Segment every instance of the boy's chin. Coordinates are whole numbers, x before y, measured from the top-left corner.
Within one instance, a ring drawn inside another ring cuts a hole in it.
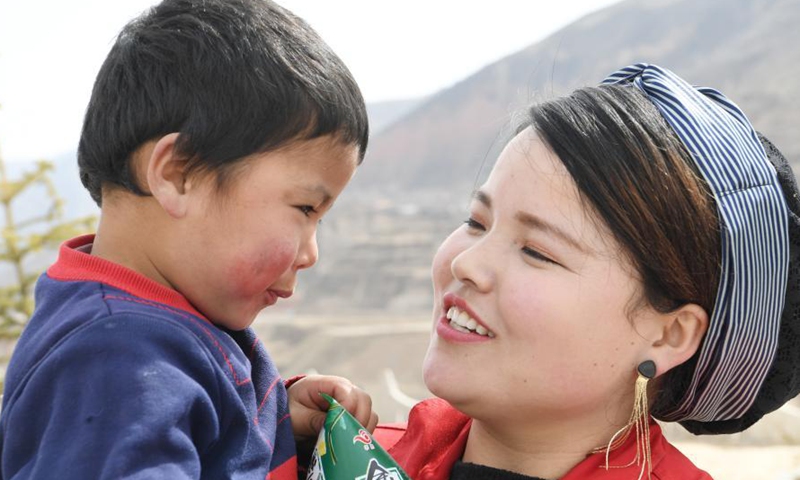
[[[233,331],[241,331],[251,326],[255,321],[257,314],[247,314],[243,315],[240,315],[236,317],[223,316],[209,317],[210,321],[215,325]]]

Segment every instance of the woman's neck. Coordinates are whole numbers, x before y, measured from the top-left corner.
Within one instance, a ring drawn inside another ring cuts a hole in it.
[[[609,424],[607,419],[599,426],[594,426],[589,422],[540,422],[533,424],[526,422],[507,423],[502,425],[493,422],[474,419],[468,438],[463,461],[507,470],[529,476],[550,479],[557,479],[563,476],[594,450],[605,445],[619,428]]]

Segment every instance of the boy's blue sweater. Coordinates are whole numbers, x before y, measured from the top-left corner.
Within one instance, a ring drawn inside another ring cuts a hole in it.
[[[296,456],[285,387],[267,353],[252,331],[225,332],[197,313],[182,295],[123,267],[84,253],[91,248],[92,235],[65,242],[57,261],[39,281],[36,288],[36,310],[17,345],[7,370],[0,428],[0,479],[60,478],[65,479],[283,479],[296,478]]]

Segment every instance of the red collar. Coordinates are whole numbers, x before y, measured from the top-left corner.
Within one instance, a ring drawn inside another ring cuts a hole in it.
[[[375,433],[376,438],[398,462],[410,477],[416,480],[448,480],[453,464],[463,455],[472,420],[456,410],[444,400],[434,398],[419,403],[410,412],[407,426],[397,425],[380,426]],[[592,479],[615,480],[627,480],[638,477],[640,466],[635,465],[625,468],[613,468],[616,465],[626,465],[634,458],[636,450],[635,436],[631,435],[628,441],[610,454],[609,464],[612,469],[605,470],[605,454],[590,454],[560,480],[583,480]],[[652,478],[711,479],[706,473],[698,469],[665,439],[659,425],[651,419],[650,428],[651,453],[653,472]]]
[[[91,234],[74,238],[63,243],[60,247],[58,259],[47,271],[47,275],[54,279],[64,281],[88,281],[99,282],[119,289],[137,297],[179,309],[204,319],[206,318],[194,308],[186,298],[177,291],[167,287],[135,271],[123,266],[84,252],[81,248],[87,247],[91,248],[95,235]]]

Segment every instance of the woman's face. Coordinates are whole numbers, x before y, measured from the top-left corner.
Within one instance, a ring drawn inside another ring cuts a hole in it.
[[[647,359],[648,333],[643,317],[657,314],[647,307],[635,309],[640,284],[616,242],[602,224],[582,202],[575,185],[563,165],[530,128],[513,139],[501,155],[487,182],[477,190],[471,203],[468,221],[447,238],[435,256],[433,267],[434,303],[434,330],[424,365],[424,377],[429,390],[474,418],[506,419],[513,422],[545,418],[557,420],[562,416],[575,419],[590,413],[615,418],[618,411],[629,413],[637,364]]]

